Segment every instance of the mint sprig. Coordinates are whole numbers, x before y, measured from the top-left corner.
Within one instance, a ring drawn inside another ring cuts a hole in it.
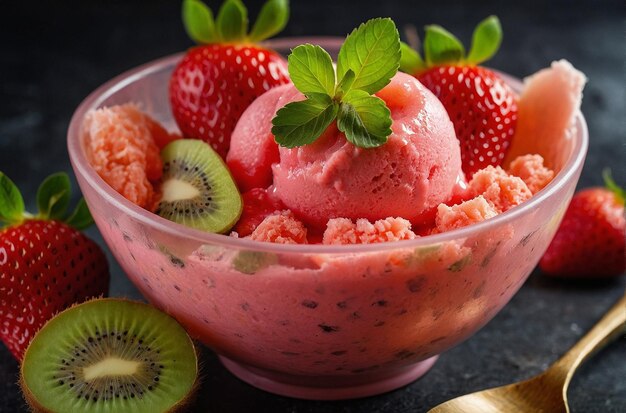
[[[412,74],[417,74],[432,67],[450,64],[469,65],[477,65],[486,61],[493,57],[501,45],[502,39],[502,31],[499,19],[495,16],[489,16],[478,24],[473,33],[471,50],[466,54],[464,46],[454,35],[438,25],[430,25],[425,27],[425,36],[423,44],[424,58],[423,60],[418,52],[403,43],[401,51],[402,55],[400,70]]]
[[[248,35],[248,14],[247,9],[241,0],[224,0],[215,19],[212,10],[200,0],[184,0],[182,7],[182,17],[185,28],[191,39],[200,44],[259,42],[280,32],[286,25],[289,15],[289,5],[288,0],[269,0],[264,4],[250,33]]]
[[[71,194],[70,180],[67,174],[62,172],[51,175],[45,179],[38,189],[37,196],[38,214],[34,215],[26,212],[23,198],[18,188],[7,176],[0,172],[0,227],[18,225],[28,219],[57,220],[62,221],[79,230],[87,228],[94,222],[83,198],[80,200],[75,210],[68,217],[66,212],[70,202]]]
[[[377,147],[386,143],[391,131],[391,115],[383,100],[373,95],[389,83],[399,68],[401,56],[399,34],[393,21],[388,18],[378,18],[367,21],[349,34],[339,52],[336,73],[333,67],[330,55],[320,47],[309,44],[301,45],[293,49],[288,59],[290,76],[296,88],[306,96],[305,100],[288,104],[279,110],[272,121],[272,132],[278,145],[291,148],[312,143],[336,120],[339,130],[345,134],[347,140],[356,146],[364,148]]]

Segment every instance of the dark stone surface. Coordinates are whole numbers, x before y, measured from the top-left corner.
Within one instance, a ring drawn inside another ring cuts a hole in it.
[[[33,200],[36,187],[47,174],[60,170],[71,172],[65,145],[65,133],[72,112],[79,102],[98,85],[123,71],[151,59],[182,50],[190,45],[179,22],[179,2],[171,0],[132,1],[100,0],[77,2],[62,0],[51,2],[4,2],[0,14],[0,169],[12,178]],[[471,2],[442,0],[427,8],[415,6],[413,2],[368,0],[356,3],[348,0],[319,0],[315,2],[295,1],[286,35],[343,35],[367,18],[382,15],[392,16],[400,26],[411,23],[419,27],[432,22],[440,23],[468,42],[474,24],[488,14],[499,14],[506,32],[502,50],[489,65],[521,77],[549,64],[553,59],[566,58],[589,76],[583,107],[589,126],[591,143],[580,186],[599,184],[601,167],[611,167],[618,182],[626,183],[624,124],[624,24],[626,12],[622,1],[569,1],[482,2],[480,7]],[[347,402],[306,402],[274,396],[245,385],[229,374],[209,351],[204,351],[203,382],[195,412],[342,412],[418,413],[457,395],[526,378],[545,368],[576,341],[622,293],[626,286],[626,278],[600,283],[575,283],[550,280],[534,273],[516,296],[495,319],[471,339],[443,355],[426,377],[402,389],[382,396]],[[569,394],[573,412],[626,412],[626,341],[623,337],[587,363],[574,378]],[[0,412],[26,412],[16,383],[18,365],[0,344]],[[112,257],[112,295],[139,297]],[[96,229],[88,233],[102,243]],[[259,8],[259,2],[253,2],[253,15]]]

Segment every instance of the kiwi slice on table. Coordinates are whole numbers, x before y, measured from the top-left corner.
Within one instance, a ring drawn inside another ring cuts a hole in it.
[[[73,307],[64,311],[49,321],[36,335],[26,351],[21,368],[20,384],[27,402],[36,412],[65,413],[79,412],[84,413],[142,413],[177,412],[183,409],[194,392],[198,374],[198,362],[194,345],[185,331],[173,318],[146,304],[118,299],[96,299]]]
[[[172,142],[163,149],[161,156],[163,162],[162,197],[155,212],[162,217],[181,224],[203,230],[218,233],[226,232],[236,223],[241,214],[243,206],[242,198],[228,169],[221,157],[205,142],[198,140],[183,139]]]

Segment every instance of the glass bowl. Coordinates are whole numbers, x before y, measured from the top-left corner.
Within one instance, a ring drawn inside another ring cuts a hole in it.
[[[578,112],[572,132],[558,143],[566,157],[553,181],[527,202],[483,223],[409,241],[347,246],[269,244],[203,232],[176,224],[135,206],[109,187],[90,166],[83,151],[81,125],[87,110],[134,101],[171,131],[176,129],[167,98],[168,79],[181,54],[153,61],[119,76],[94,91],[77,108],[68,131],[68,148],[75,174],[101,234],[129,278],[152,304],[177,318],[193,336],[216,352],[228,370],[241,379],[261,389],[282,395],[312,399],[341,399],[368,396],[398,388],[423,375],[434,363],[438,355],[468,338],[497,314],[526,280],[552,239],[574,191],[587,151],[587,131],[584,117]],[[305,42],[319,44],[335,54],[342,39],[328,38],[274,40],[270,45],[285,55],[294,46]],[[504,74],[507,81],[519,91],[522,83]]]

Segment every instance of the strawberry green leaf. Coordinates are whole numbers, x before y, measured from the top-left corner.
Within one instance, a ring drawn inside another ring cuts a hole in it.
[[[613,179],[610,169],[607,168],[603,170],[603,179],[605,183],[606,188],[615,194],[619,202],[623,205],[626,199],[626,195],[624,189],[619,186]]]
[[[388,84],[399,68],[400,60],[400,45],[399,34],[393,21],[388,18],[377,18],[366,22],[350,33],[339,51],[337,62],[337,76],[341,79],[349,69],[356,73],[352,88],[362,90],[371,94],[378,91]]]
[[[91,214],[84,199],[85,198],[81,198],[74,211],[65,221],[69,225],[73,227],[78,230],[83,230],[87,228],[93,224],[93,219]]]
[[[217,41],[217,35],[215,29],[215,24],[212,11],[201,0],[184,0],[182,8],[182,17],[185,28],[190,38],[197,43],[205,44],[212,43]]]
[[[11,223],[17,223],[22,221],[25,209],[24,202],[20,192],[16,185],[4,174],[0,171],[0,221]]]
[[[334,94],[335,82],[335,74],[330,55],[321,47],[308,44],[295,47],[288,58],[288,68],[291,80],[299,91],[307,95],[311,93],[320,93],[330,95]]]
[[[350,89],[355,79],[355,73],[350,69],[348,69],[348,70],[340,81],[336,88],[337,92],[336,93],[346,94]]]
[[[272,122],[273,126],[272,131],[276,141],[280,145],[289,148],[310,144],[316,140],[336,118],[338,109],[338,105],[328,95],[314,93],[309,96],[307,100],[289,103],[278,111]]]
[[[289,18],[289,4],[288,0],[268,0],[262,8],[249,36],[251,42],[258,42],[273,36],[283,30]]]
[[[490,59],[495,54],[499,48],[502,40],[502,31],[499,19],[495,16],[490,16],[478,24],[473,34],[472,45],[467,60],[469,63],[478,64]]]
[[[425,28],[424,49],[425,60],[428,66],[459,62],[464,58],[465,52],[464,48],[460,41],[453,35],[440,26],[436,25],[430,25]]]
[[[400,65],[399,69],[405,73],[414,74],[421,70],[425,68],[425,64],[422,59],[418,52],[411,48],[410,46],[403,42],[401,42],[401,54]]]
[[[37,202],[40,218],[60,219],[64,214],[69,204],[71,195],[71,186],[69,178],[67,174],[63,172],[59,172],[51,175],[46,178],[39,187],[37,194]]]
[[[248,20],[247,11],[241,0],[225,0],[220,9],[217,18],[217,31],[222,42],[232,42],[244,39],[247,33]]]
[[[391,126],[392,122],[389,110],[382,99],[370,95],[366,92],[352,89],[344,97],[340,105],[337,124],[338,128],[345,134],[346,139],[356,146],[366,148],[371,148],[380,146],[387,142],[387,138],[391,133]]]

